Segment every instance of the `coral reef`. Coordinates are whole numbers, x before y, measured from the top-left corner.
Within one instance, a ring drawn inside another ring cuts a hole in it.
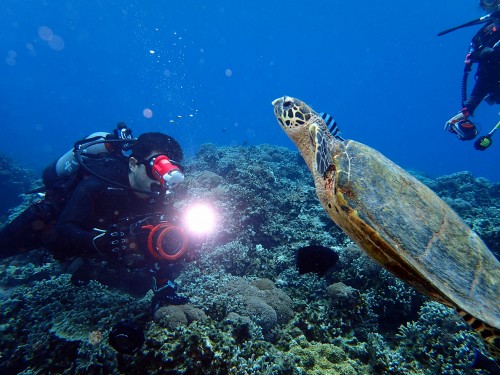
[[[487,353],[478,338],[453,310],[430,301],[374,263],[332,223],[317,200],[310,175],[298,154],[285,148],[264,145],[248,147],[219,147],[205,144],[186,166],[186,180],[177,204],[179,213],[198,201],[210,203],[218,212],[218,229],[207,237],[192,237],[188,262],[183,263],[175,281],[179,293],[190,300],[186,305],[168,305],[151,312],[152,291],[140,294],[106,281],[117,278],[113,272],[78,288],[70,283],[69,268],[55,261],[44,248],[0,261],[0,373],[191,374],[475,374],[471,366],[475,348]],[[500,186],[464,172],[432,179],[419,174],[415,175],[442,196],[486,242],[498,256],[500,216],[499,212]],[[319,244],[333,249],[340,255],[337,264],[322,277],[311,273],[300,275],[295,266],[297,249],[311,244]],[[108,336],[114,325],[122,321],[135,321],[144,331],[146,343],[133,355],[119,353],[109,345]],[[24,204],[10,203],[11,213],[19,212],[32,198],[27,196]],[[17,175],[28,187],[34,179],[22,173]],[[106,267],[96,265],[95,272],[106,273]]]
[[[104,369],[114,362],[116,353],[107,345],[107,341],[95,338],[106,337],[115,322],[121,320],[140,320],[149,306],[147,299],[138,299],[116,291],[111,291],[106,287],[93,281],[84,288],[77,288],[69,282],[70,275],[64,274],[33,283],[32,287],[19,287],[11,293],[8,299],[2,300],[0,347],[5,358],[0,365],[0,371],[5,374],[30,369],[39,372],[52,372],[83,373],[91,370]]]
[[[180,326],[185,326],[195,321],[202,321],[208,319],[205,313],[200,309],[198,309],[188,304],[184,305],[170,305],[161,307],[155,312],[154,316],[154,320],[160,325],[170,329],[174,329]]]
[[[370,362],[373,368],[382,373],[401,374],[426,373],[426,367],[432,368],[435,373],[443,374],[472,373],[470,365],[474,358],[474,348],[479,345],[479,338],[468,330],[466,325],[457,315],[454,311],[436,302],[426,302],[420,309],[418,320],[400,326],[394,342],[388,343],[380,333],[371,333],[368,338],[368,345],[371,356]]]
[[[11,209],[24,202],[22,195],[42,185],[40,180],[33,171],[22,167],[20,164],[10,157],[1,153],[0,155],[0,217],[2,217],[2,222],[4,222],[8,214],[8,209]]]

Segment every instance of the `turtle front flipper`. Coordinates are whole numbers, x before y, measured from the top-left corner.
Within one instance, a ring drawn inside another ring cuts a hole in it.
[[[309,132],[311,144],[314,150],[315,156],[315,166],[316,172],[320,175],[324,175],[332,163],[332,156],[329,144],[328,139],[325,134],[320,128],[317,123],[314,123],[309,126]]]

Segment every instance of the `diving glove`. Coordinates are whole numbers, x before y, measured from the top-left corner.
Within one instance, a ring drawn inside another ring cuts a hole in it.
[[[161,306],[174,305],[183,305],[189,302],[188,298],[177,294],[177,288],[174,283],[170,280],[163,286],[159,288],[157,287],[157,283],[155,278],[153,276],[153,283],[152,288],[154,295],[152,299],[151,306],[152,312],[155,313]]]
[[[98,233],[93,239],[93,244],[96,250],[102,255],[117,257],[121,257],[125,251],[129,248],[129,243],[130,241],[129,236],[130,234],[126,228],[119,228],[116,224],[111,226],[108,230],[103,230],[94,228]]]
[[[449,131],[453,133],[455,133],[454,126],[455,124],[468,118],[463,112],[464,111],[460,111],[460,112],[445,123],[444,129],[445,131]]]

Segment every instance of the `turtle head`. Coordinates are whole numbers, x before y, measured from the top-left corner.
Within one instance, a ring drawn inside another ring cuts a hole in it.
[[[298,99],[286,96],[273,100],[274,112],[276,117],[281,127],[284,131],[296,145],[311,171],[315,174],[323,175],[331,163],[331,156],[329,142],[333,138],[330,134],[326,125],[322,118],[305,103]]]
[[[307,124],[313,115],[317,115],[307,104],[298,99],[287,96],[284,96],[273,101],[274,111],[276,117],[280,125],[287,134],[292,130],[296,128],[301,127]]]

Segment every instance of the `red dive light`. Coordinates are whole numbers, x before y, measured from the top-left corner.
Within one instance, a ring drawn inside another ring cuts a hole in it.
[[[152,173],[156,179],[163,185],[167,184],[168,186],[172,187],[180,183],[184,180],[184,176],[178,167],[171,162],[169,158],[165,155],[159,155],[153,159],[152,169]]]
[[[181,258],[185,253],[187,248],[188,240],[187,234],[185,232],[182,227],[172,225],[167,222],[162,222],[156,225],[147,225],[140,227],[150,231],[147,240],[147,246],[150,253],[155,259],[172,261]]]

